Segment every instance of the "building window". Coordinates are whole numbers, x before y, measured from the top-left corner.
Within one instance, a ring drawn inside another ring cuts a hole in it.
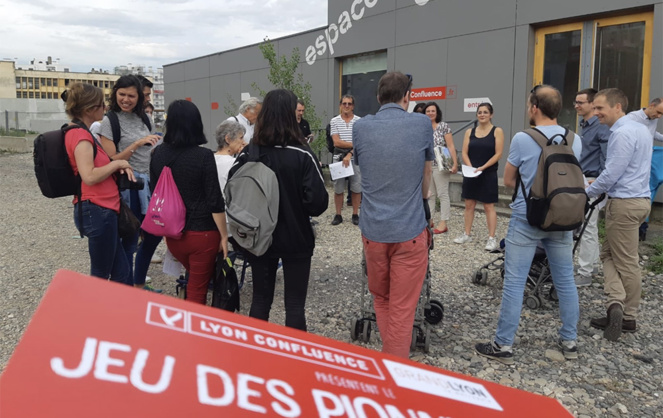
[[[386,51],[371,53],[341,59],[341,96],[345,94],[349,94],[353,96],[355,101],[354,113],[359,116],[363,116],[376,113],[380,107],[376,100],[376,94],[378,82],[382,75],[386,73],[387,69],[387,54]]]
[[[34,87],[35,89],[39,89],[40,87],[40,83],[38,78],[35,78],[34,83],[35,84]]]
[[[109,83],[110,82],[106,81],[104,83],[104,88],[109,88]]]
[[[50,99],[54,98],[53,97],[52,93],[50,92],[47,93],[47,98]]]
[[[21,96],[21,92],[17,92],[16,94],[16,98],[21,98],[22,94]]]
[[[22,98],[28,98],[28,95],[26,91],[23,91],[22,94]]]
[[[34,93],[35,92],[31,91],[29,93],[29,98],[32,98],[30,99],[34,98]]]
[[[30,77],[28,79],[28,87],[29,89],[33,89],[33,79],[34,78]]]
[[[21,79],[20,77],[16,77],[16,89],[20,89],[21,87]]]
[[[69,79],[65,79],[64,81],[64,85],[67,86],[69,85]]]
[[[51,78],[47,78],[46,81],[46,85],[49,87],[53,86],[52,85],[52,80]]]
[[[41,99],[46,99],[47,97],[45,92],[42,92],[41,95]]]

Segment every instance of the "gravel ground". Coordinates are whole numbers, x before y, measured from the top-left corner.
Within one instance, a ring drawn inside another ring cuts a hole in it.
[[[476,241],[462,246],[453,243],[452,239],[462,231],[462,209],[453,208],[448,233],[436,237],[435,246],[430,255],[433,297],[444,304],[444,320],[433,328],[430,353],[413,352],[412,360],[558,399],[573,414],[580,417],[619,416],[642,417],[663,416],[663,379],[661,369],[663,355],[661,307],[663,300],[663,275],[645,274],[638,333],[624,335],[616,344],[604,340],[600,331],[589,327],[590,318],[604,313],[601,272],[592,286],[580,289],[581,319],[579,326],[579,360],[565,361],[555,346],[556,330],[559,326],[557,305],[547,299],[539,310],[524,308],[514,353],[516,362],[515,366],[506,366],[475,355],[472,348],[475,343],[489,339],[494,333],[501,295],[501,280],[494,273],[482,287],[472,284],[471,275],[482,265],[496,258],[482,250],[487,236],[484,215],[478,214],[475,223]],[[34,179],[31,154],[2,154],[0,158],[0,215],[3,224],[0,239],[0,281],[3,290],[0,294],[0,371],[4,367],[56,270],[62,268],[88,273],[90,268],[86,242],[77,235],[70,198],[48,199],[42,197]],[[361,245],[359,229],[350,223],[351,208],[344,208],[344,223],[338,226],[329,225],[334,212],[331,208],[317,221],[318,244],[313,262],[307,307],[307,318],[310,332],[350,343],[349,322],[361,313],[360,297],[362,292]],[[174,279],[161,272],[161,264],[152,264],[149,273],[155,286],[174,296]],[[278,286],[272,321],[283,324],[282,287]],[[246,314],[250,303],[251,283],[250,274],[242,291],[242,313]],[[379,335],[374,332],[370,343],[358,343],[373,349],[380,349]],[[504,237],[508,219],[500,217],[498,221],[498,236]],[[640,253],[651,253],[651,249],[644,243]],[[158,251],[162,254],[166,248],[162,245]]]

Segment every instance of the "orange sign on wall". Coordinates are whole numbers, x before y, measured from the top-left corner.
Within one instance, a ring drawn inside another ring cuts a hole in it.
[[[440,87],[430,87],[424,88],[412,89],[410,95],[410,101],[432,101],[450,99],[456,98],[456,86],[442,86]]]
[[[571,416],[556,400],[409,361],[353,345],[204,306],[62,270],[57,273],[0,380],[0,414],[3,418],[61,416],[74,417],[267,417],[406,417],[455,418],[475,416],[488,417],[531,417],[558,417]]]

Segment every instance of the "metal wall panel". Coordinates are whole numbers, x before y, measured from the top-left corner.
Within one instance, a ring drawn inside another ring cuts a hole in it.
[[[214,55],[209,57],[210,61],[210,75],[214,76],[230,74],[259,69],[267,68],[267,63],[263,58],[261,53],[257,45],[253,45],[245,48],[233,50]]]
[[[517,24],[535,24],[552,21],[560,19],[566,19],[594,15],[602,13],[644,6],[652,6],[655,4],[661,4],[661,0],[630,0],[626,1],[620,0],[557,0],[553,1],[545,0],[518,0]]]
[[[210,74],[210,61],[209,57],[203,57],[195,60],[185,61],[184,63],[185,81],[198,79],[209,78]]]

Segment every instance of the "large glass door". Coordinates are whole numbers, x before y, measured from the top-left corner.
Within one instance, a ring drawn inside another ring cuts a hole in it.
[[[650,76],[650,60],[652,36],[652,16],[650,12],[641,14],[615,18],[603,19],[595,21],[595,57],[593,83],[594,87],[598,90],[611,87],[619,88],[626,94],[629,100],[629,111],[636,110],[647,105],[648,99]]]
[[[537,31],[536,42],[536,61],[539,65],[535,67],[535,84],[547,84],[555,87],[561,92],[563,100],[563,106],[558,119],[559,124],[572,130],[576,129],[576,114],[573,103],[575,99],[575,93],[579,90],[580,82],[582,47],[582,33],[583,27],[582,23],[571,24],[542,29]]]
[[[629,99],[629,110],[634,110],[647,105],[649,98],[651,57],[653,30],[653,13],[649,12],[617,17],[592,20],[543,28],[536,30],[536,40],[533,84],[549,84],[559,89],[563,97],[563,107],[558,120],[559,124],[570,129],[577,129],[577,118],[573,103],[577,90],[592,87],[598,90],[613,87],[623,90]]]
[[[368,114],[374,114],[379,110],[380,106],[376,98],[377,86],[380,78],[386,73],[387,67],[387,52],[376,52],[345,58],[341,62],[341,70],[340,95],[349,94],[353,95],[355,99],[354,113],[359,116],[362,117]]]

